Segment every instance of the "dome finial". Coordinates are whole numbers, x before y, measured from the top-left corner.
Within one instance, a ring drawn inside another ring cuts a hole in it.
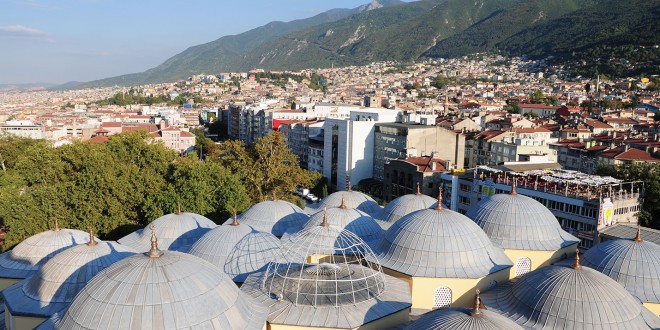
[[[421,195],[420,188],[420,184],[421,183],[417,182],[417,190],[416,195],[419,195],[417,196]]]
[[[327,207],[324,207],[323,212],[323,219],[321,225],[323,227],[328,227],[327,216],[326,211],[327,213]]]
[[[641,225],[638,221],[637,232],[636,236],[634,240],[634,241],[638,243],[640,243],[642,242],[641,233]]]
[[[483,315],[480,310],[481,299],[480,298],[480,291],[481,290],[477,289],[475,291],[475,297],[473,309],[471,313],[471,316],[476,318],[480,318],[484,316]]]
[[[340,208],[344,209],[345,208],[346,208],[344,197],[344,195],[342,192],[341,203]]]
[[[86,244],[89,246],[93,246],[97,245],[97,241],[96,243],[93,232],[93,227],[91,226],[88,227],[89,231],[89,242]]]
[[[272,201],[276,201],[277,199],[276,192],[274,191],[272,191]]]
[[[440,187],[438,188],[439,192],[438,194],[436,210],[441,210],[443,209],[442,205],[442,201],[443,197],[442,198],[443,192],[442,187]]]
[[[151,224],[149,227],[151,231],[151,249],[147,252],[147,256],[150,258],[160,258],[163,254],[163,252],[158,249],[158,244],[155,229],[156,228],[154,224]]]
[[[181,215],[182,213],[181,208],[180,199],[177,199],[178,214]]]
[[[517,195],[516,188],[517,178],[514,177],[512,181],[512,189],[510,193],[512,195]]]
[[[53,231],[60,231],[60,229],[57,217],[52,218],[54,219],[54,226]]]
[[[237,217],[237,211],[235,207],[233,210],[234,217],[233,215],[233,221],[231,225],[234,226],[238,226],[239,224]]]
[[[576,248],[575,262],[572,266],[573,269],[578,270],[582,268],[582,266],[580,264],[579,249]]]
[[[351,183],[350,178],[347,182],[347,190],[348,192],[352,192]]]

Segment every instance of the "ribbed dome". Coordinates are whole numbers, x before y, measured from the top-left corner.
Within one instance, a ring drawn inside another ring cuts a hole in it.
[[[265,326],[266,308],[242,294],[228,276],[216,267],[200,258],[180,252],[167,251],[158,258],[154,258],[141,254],[126,258],[110,266],[99,273],[80,291],[64,316],[57,324],[58,329],[250,329],[261,329]]]
[[[85,243],[89,242],[89,234],[83,231],[68,229],[61,229],[57,230],[49,230],[32,236],[17,245],[11,250],[4,253],[0,254],[0,278],[13,278],[20,279],[27,278],[40,268],[39,267],[59,252],[74,245]]]
[[[45,317],[49,317],[54,313],[68,306],[73,300],[76,294],[100,271],[112,264],[135,253],[131,248],[112,242],[99,241],[94,245],[82,244],[72,247],[56,255],[42,266],[33,276],[3,291],[5,302],[14,316],[17,314],[38,315]]]
[[[476,317],[472,316],[472,309],[466,308],[448,308],[432,311],[427,313],[417,320],[409,324],[404,330],[432,329],[435,330],[521,330],[524,329],[508,318],[487,310],[480,310],[480,317]]]
[[[260,232],[241,222],[238,226],[228,225],[219,226],[208,232],[194,244],[189,253],[199,257],[213,264],[221,269],[232,278],[234,282],[242,283],[252,273],[264,270],[269,262],[273,259],[281,246],[280,240],[270,233]]]
[[[342,197],[344,200],[346,208],[353,208],[364,212],[372,216],[374,216],[380,213],[382,208],[370,197],[360,192],[354,191],[339,191],[334,193],[333,193],[322,199],[316,208],[317,211],[325,208],[340,207],[342,203]]]
[[[160,247],[165,250],[186,252],[197,240],[211,229],[217,226],[212,220],[198,214],[185,212],[180,214],[168,214],[158,218],[150,223],[156,226],[156,234],[158,238]],[[150,242],[151,232],[147,228],[141,229],[118,240],[119,243],[133,248],[139,252],[147,252],[150,248]]]
[[[593,247],[584,254],[583,261],[584,265],[595,269],[613,279],[626,288],[626,290],[643,302],[660,303],[660,246],[651,242],[625,239],[617,239],[604,242]]]
[[[483,303],[490,309],[510,318],[525,327],[556,329],[653,329],[660,327],[660,320],[642,305],[620,285],[608,277],[588,267],[575,268],[558,266],[547,266],[525,274],[514,283],[507,284],[482,294]]]
[[[480,202],[476,207],[469,210],[467,215],[481,227],[492,241],[506,249],[553,251],[578,243],[579,239],[567,233],[562,229],[554,215],[543,205],[534,199],[518,194],[497,194]]]
[[[436,199],[426,195],[420,194],[406,194],[408,195],[401,196],[388,203],[377,217],[380,220],[390,223],[396,222],[398,220],[402,217],[415,211],[430,208],[438,201]]]
[[[393,224],[386,232],[383,238],[378,245],[379,258],[383,266],[411,276],[439,278],[479,278],[511,266],[511,262],[501,249],[493,245],[481,228],[468,218],[456,212],[445,209],[423,209],[405,216]]]
[[[244,212],[238,217],[241,224],[249,225],[258,231],[270,233],[278,237],[282,236],[286,233],[293,233],[299,231],[309,218],[307,214],[297,206],[289,202],[281,200],[266,201],[255,204]],[[229,219],[224,224],[226,225],[231,223],[234,219]]]
[[[383,230],[373,218],[366,213],[355,209],[344,207],[335,207],[333,208],[326,208],[326,211],[320,211],[311,216],[309,220],[304,226],[306,228],[318,226],[323,222],[324,213],[330,226],[335,227],[341,230],[347,230],[355,234],[371,246],[374,246],[382,236]]]

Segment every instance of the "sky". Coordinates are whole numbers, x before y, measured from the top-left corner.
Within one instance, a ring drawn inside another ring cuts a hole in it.
[[[172,56],[192,46],[208,42],[225,35],[237,34],[273,21],[287,21],[309,17],[333,8],[353,8],[371,1],[364,0],[147,0],[0,0],[0,84],[49,83],[59,84],[71,81],[87,81],[142,71],[156,66]]]

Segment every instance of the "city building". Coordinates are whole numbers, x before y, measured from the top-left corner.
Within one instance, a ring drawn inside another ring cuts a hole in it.
[[[382,198],[388,202],[400,196],[411,194],[418,190],[424,195],[432,196],[436,194],[438,190],[440,179],[439,175],[451,169],[452,167],[451,162],[440,159],[433,156],[424,156],[420,157],[410,157],[403,159],[394,159],[385,164],[385,168],[382,193]]]
[[[192,133],[173,127],[167,127],[153,133],[152,134],[154,137],[155,141],[159,141],[163,143],[166,147],[177,151],[181,153],[185,153],[193,151],[196,143],[196,137]]]
[[[44,139],[46,134],[43,126],[37,123],[31,121],[25,120],[14,120],[10,121],[7,121],[0,125],[0,134],[8,134],[17,136],[22,137],[36,139]]]

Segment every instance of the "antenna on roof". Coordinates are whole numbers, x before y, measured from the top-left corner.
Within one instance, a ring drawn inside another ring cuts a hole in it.
[[[641,243],[643,241],[641,237],[641,225],[638,221],[637,232],[636,236],[634,240],[634,241],[638,243]]]
[[[481,290],[477,289],[475,291],[475,297],[473,309],[471,313],[471,316],[476,318],[480,318],[484,316],[481,312],[480,309],[481,300],[480,297],[480,291]]]
[[[93,232],[93,227],[91,226],[88,227],[89,231],[89,242],[86,244],[89,246],[93,246],[97,245],[97,241],[96,243]]]
[[[420,188],[420,184],[421,183],[417,182],[417,190],[416,195],[421,195]]]
[[[572,266],[572,268],[578,270],[582,268],[582,266],[580,264],[579,249],[576,248],[575,262]]]
[[[163,252],[158,249],[158,245],[157,238],[155,232],[155,225],[152,223],[149,227],[151,231],[151,249],[147,252],[147,256],[151,258],[160,258],[163,254]]]
[[[323,227],[328,227],[327,216],[326,211],[327,213],[327,207],[324,207],[323,212],[323,219],[321,225]]]
[[[231,225],[233,226],[237,226],[239,225],[237,217],[237,211],[235,207],[233,210],[234,211],[233,214],[234,214],[233,221]]]
[[[512,189],[510,194],[513,195],[517,195],[516,188],[517,178],[514,177],[512,181]]]
[[[441,210],[443,209],[442,204],[443,195],[443,191],[442,187],[439,187],[438,189],[439,191],[437,201],[436,210]]]

